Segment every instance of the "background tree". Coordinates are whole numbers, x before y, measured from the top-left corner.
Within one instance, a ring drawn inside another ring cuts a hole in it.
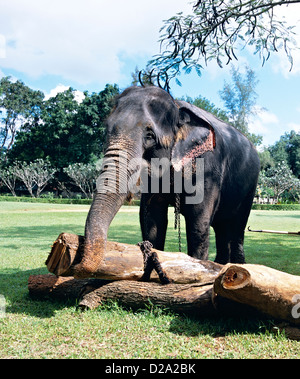
[[[291,191],[296,201],[300,199],[300,180],[294,176],[287,163],[283,161],[279,163],[274,167],[271,167],[265,171],[262,171],[260,175],[260,185],[263,193],[267,189],[271,189],[273,193],[276,203],[286,191]]]
[[[0,80],[0,116],[1,114],[0,123],[0,157],[6,161],[7,160],[7,156],[14,143],[17,132],[22,126],[24,127],[29,124],[33,124],[39,120],[43,102],[44,94],[40,91],[36,91],[31,89],[18,80],[14,83],[10,77],[5,77]]]
[[[56,169],[53,168],[49,162],[42,159],[38,159],[30,163],[24,162],[16,162],[12,168],[19,179],[23,182],[31,196],[31,197],[35,197],[33,190],[36,186],[36,197],[39,197],[41,193],[47,184],[54,176]]]
[[[22,128],[18,134],[10,156],[11,161],[17,159],[25,162],[29,162],[36,159],[49,159],[53,166],[59,168],[67,165],[70,152],[70,145],[68,142],[69,137],[74,128],[74,117],[78,110],[78,104],[75,99],[73,91],[71,88],[66,91],[48,99],[44,102],[42,111],[39,122],[26,128]]]
[[[74,184],[79,187],[84,194],[86,198],[93,198],[93,193],[96,187],[96,181],[100,173],[100,170],[97,164],[87,163],[89,164],[78,163],[73,164],[68,166],[69,167],[64,168],[64,172],[69,176]]]
[[[280,13],[275,14],[274,9],[284,5],[296,5],[300,0],[251,0],[247,1],[239,0],[218,1],[214,0],[194,0],[193,13],[189,15],[185,15],[181,12],[166,21],[160,32],[161,52],[150,61],[147,68],[149,71],[156,70],[157,80],[164,83],[163,87],[169,89],[170,79],[177,77],[181,71],[188,73],[194,68],[199,75],[205,64],[212,60],[216,60],[220,67],[237,59],[237,50],[241,49],[248,45],[254,47],[254,53],[259,55],[263,64],[268,60],[271,54],[282,50],[286,53],[292,69],[293,62],[292,55],[292,50],[295,45],[293,38],[293,26],[287,25],[285,21],[279,17]]]
[[[15,187],[16,189],[16,183],[18,176],[17,176],[15,168],[12,166],[9,167],[0,169],[0,182],[1,180],[8,189],[9,189],[13,196],[16,196]]]
[[[297,178],[300,179],[300,134],[293,131],[289,132],[291,133],[286,133],[280,137],[280,140],[273,145],[268,148],[271,156],[275,162],[279,163],[283,161],[287,163],[289,167]]]
[[[74,91],[72,88],[45,101],[43,110],[41,117],[40,122],[34,125],[30,128],[22,129],[18,134],[11,155],[11,160],[17,159],[28,162],[39,158],[44,159],[48,158],[52,165],[62,173],[64,168],[73,163],[89,163],[99,158],[102,152],[106,134],[104,122],[112,107],[112,99],[120,92],[117,86],[107,85],[104,90],[98,94],[94,93],[90,95],[86,92],[83,100],[80,104],[75,100]]]
[[[238,69],[232,66],[231,72],[232,78],[232,84],[225,82],[224,85],[223,90],[219,91],[220,96],[224,103],[227,110],[230,123],[237,129],[243,133],[256,145],[260,145],[262,142],[262,137],[249,132],[249,120],[250,116],[255,114],[255,107],[257,96],[255,89],[258,83],[256,76],[254,71],[248,67],[246,67],[245,75],[242,75]]]
[[[74,158],[70,161],[71,163],[75,162],[88,163],[97,161],[102,156],[104,145],[106,138],[106,130],[104,122],[112,110],[114,98],[119,94],[119,86],[107,84],[102,92],[89,94],[85,91],[85,98],[79,107],[75,122],[76,122],[77,133],[72,136],[70,142],[74,147]]]
[[[275,166],[275,162],[271,155],[269,150],[266,148],[264,148],[263,151],[258,151],[259,159],[260,157],[261,170],[264,171],[270,168]]]
[[[52,167],[49,161],[45,161],[41,159],[38,159],[32,163],[32,167],[34,171],[35,175],[35,182],[37,187],[36,192],[36,197],[40,197],[41,192],[43,191],[50,180],[54,178],[54,175],[56,171],[56,169]]]

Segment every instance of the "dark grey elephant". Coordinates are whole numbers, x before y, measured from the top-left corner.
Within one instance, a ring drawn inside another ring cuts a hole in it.
[[[85,244],[82,262],[77,265],[76,271],[82,276],[88,276],[100,265],[105,247],[109,225],[131,190],[127,183],[135,182],[141,174],[143,182],[140,213],[140,217],[143,239],[151,241],[155,248],[163,251],[168,221],[168,205],[175,205],[175,199],[179,200],[180,212],[185,218],[188,249],[188,254],[199,259],[208,259],[209,229],[213,226],[216,236],[217,262],[224,264],[228,262],[244,263],[243,238],[255,191],[260,167],[259,159],[256,150],[246,137],[234,128],[207,112],[183,101],[176,101],[166,92],[158,87],[129,87],[118,98],[114,109],[107,120],[108,137],[103,167],[99,178],[97,190],[87,218],[85,232]],[[145,164],[140,163],[142,158],[147,167],[145,176]]]

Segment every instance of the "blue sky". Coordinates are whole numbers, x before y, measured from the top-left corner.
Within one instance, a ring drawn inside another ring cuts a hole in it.
[[[151,57],[159,51],[158,41],[160,28],[164,21],[180,11],[187,13],[192,10],[188,0],[152,0],[151,2],[142,0],[21,0],[1,0],[0,23],[0,77],[10,75],[21,80],[30,87],[44,91],[46,95],[53,94],[70,86],[80,91],[98,92],[102,90],[106,83],[117,83],[122,89],[131,84],[131,74],[137,65],[141,69]],[[259,82],[258,86],[257,115],[251,119],[250,128],[252,132],[263,135],[263,145],[273,144],[286,132],[293,130],[300,132],[300,50],[294,52],[294,69],[289,73],[289,64],[283,52],[273,55],[263,68],[258,57],[254,56],[248,48],[239,53],[239,60],[235,63],[242,70],[246,63],[255,71]],[[183,87],[172,84],[172,95],[179,97],[188,95],[192,97],[202,95],[220,107],[223,105],[218,93],[222,88],[225,80],[230,81],[230,67],[221,68],[213,61],[204,71],[201,78],[195,75],[181,76]],[[284,16],[289,25],[296,25],[296,40],[300,48],[300,4],[280,8],[280,14]]]

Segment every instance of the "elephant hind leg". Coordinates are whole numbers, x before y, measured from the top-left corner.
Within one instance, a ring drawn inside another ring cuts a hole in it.
[[[231,252],[230,261],[231,263],[235,263],[244,264],[245,262],[245,257],[243,243],[244,245],[244,231],[241,231],[239,235],[235,236],[235,237],[231,242]]]
[[[231,253],[230,262],[233,263],[245,264],[244,243],[244,235],[247,222],[248,218],[248,213],[245,214],[240,214],[238,218],[237,216],[232,223],[231,235],[232,233],[231,242]]]
[[[236,226],[236,220],[228,220],[213,226],[216,236],[216,247],[217,253],[216,257],[215,262],[222,264],[231,263],[238,263],[242,264],[245,263],[245,258],[243,245],[244,243],[244,229],[240,226]]]
[[[245,263],[244,244],[244,235],[246,227],[251,210],[253,198],[255,191],[255,187],[253,187],[243,201],[240,207],[239,211],[236,216],[232,222],[232,226],[231,231],[232,235],[231,242],[231,254],[230,263],[238,263],[242,264]]]

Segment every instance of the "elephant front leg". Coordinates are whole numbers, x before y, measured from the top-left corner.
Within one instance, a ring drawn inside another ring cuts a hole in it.
[[[140,221],[142,233],[142,237],[144,241],[150,241],[153,245],[153,247],[159,250],[164,250],[165,241],[168,222],[168,201],[160,195],[142,194],[140,208]]]
[[[186,224],[186,231],[188,250],[188,255],[201,260],[208,260],[209,241],[210,225],[208,221],[201,218],[195,219],[192,217],[185,216]]]

